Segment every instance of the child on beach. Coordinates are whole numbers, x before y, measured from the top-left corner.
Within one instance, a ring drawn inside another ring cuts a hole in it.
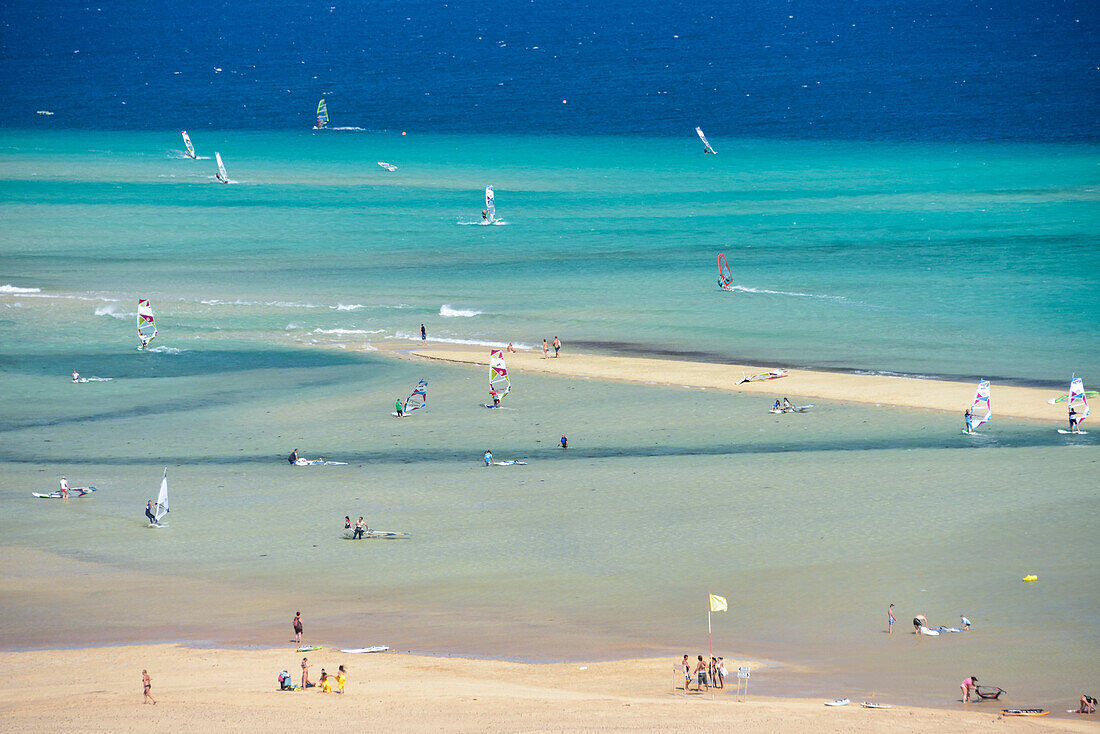
[[[543,341],[543,345],[544,359],[548,358],[549,356],[548,351],[549,353],[549,347],[547,342],[544,338]]]
[[[343,665],[340,665],[336,676],[336,680],[338,688],[336,693],[343,694],[346,681],[346,671]]]
[[[327,674],[324,669],[322,669],[319,683],[321,688],[321,693],[331,693],[333,685],[332,681],[332,677]]]
[[[960,686],[963,692],[963,697],[962,702],[967,703],[971,701],[970,694],[971,696],[971,691],[976,689],[978,684],[978,679],[974,676],[970,676],[962,682]]]
[[[964,631],[969,631],[971,625],[971,621],[964,615],[960,615],[960,621],[962,625]]]
[[[151,679],[147,671],[143,669],[142,673],[144,697],[143,700],[143,705],[151,701],[154,706],[157,702],[151,695]]]

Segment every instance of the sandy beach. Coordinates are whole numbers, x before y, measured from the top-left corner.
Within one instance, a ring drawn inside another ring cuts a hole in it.
[[[970,383],[875,375],[866,375],[790,369],[786,378],[738,384],[744,377],[768,371],[773,368],[736,364],[719,364],[684,360],[621,356],[572,351],[566,348],[559,357],[544,358],[540,351],[522,350],[507,354],[508,369],[519,372],[533,372],[565,377],[711,389],[756,394],[768,399],[784,396],[949,412],[961,415],[973,398],[977,380]],[[1059,395],[1055,390],[992,384],[991,389],[994,416],[1039,420],[1064,421],[1066,410],[1065,404],[1051,405],[1048,400]],[[429,344],[411,349],[390,348],[393,352],[455,363],[488,365],[488,348]]]
[[[399,731],[657,731],[719,726],[750,732],[859,732],[1092,731],[1093,721],[1000,717],[1001,705],[993,702],[946,710],[898,707],[888,710],[864,710],[857,703],[841,708],[824,707],[821,700],[738,697],[731,691],[685,695],[675,688],[674,659],[655,659],[542,665],[396,654],[345,654],[329,648],[308,653],[312,681],[344,664],[349,672],[345,695],[321,694],[319,687],[297,692],[278,692],[277,675],[284,668],[300,680],[302,655],[288,649],[198,649],[164,644],[83,649],[0,653],[11,680],[0,694],[9,731],[183,731],[240,730],[295,731],[363,726]],[[156,705],[142,705],[141,670],[149,670]]]

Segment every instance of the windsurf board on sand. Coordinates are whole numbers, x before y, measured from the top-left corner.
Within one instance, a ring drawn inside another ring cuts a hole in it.
[[[362,539],[377,538],[383,539],[394,538],[410,537],[411,533],[407,532],[393,531],[370,530],[364,532]],[[345,531],[342,538],[350,540],[355,539],[353,531]]]
[[[889,704],[880,704],[872,702],[865,702],[860,703],[863,708],[876,709],[889,709],[893,706]]]
[[[925,627],[920,628],[922,635],[931,636],[939,636],[940,632],[936,630]]]
[[[1069,435],[1088,435],[1088,431],[1076,431],[1076,432],[1064,429],[1058,429],[1058,434]]]
[[[387,646],[374,646],[370,647],[349,649],[340,649],[340,652],[345,653],[357,654],[362,653],[375,653],[388,651],[391,649]]]
[[[525,461],[515,460],[506,460],[502,461],[493,461],[492,464],[496,466],[507,466],[522,465],[526,465],[529,463]]]
[[[773,408],[768,412],[775,414],[794,413],[803,413],[814,407],[814,403],[802,406],[794,406],[787,408],[781,408],[777,409]]]
[[[847,697],[842,699],[837,699],[830,701],[824,702],[824,705],[833,707],[844,706],[849,705],[850,701]]]
[[[300,653],[305,652],[309,652],[323,649],[318,645],[304,645],[297,648],[296,651]]]
[[[1009,716],[1044,716],[1050,713],[1043,709],[1039,709],[1008,709],[1002,710],[1002,715]]]

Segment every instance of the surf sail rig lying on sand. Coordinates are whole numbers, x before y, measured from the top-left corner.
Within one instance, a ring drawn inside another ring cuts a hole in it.
[[[215,152],[215,156],[218,170],[217,176],[217,180],[223,183],[228,183],[228,179],[226,170],[219,152]]]
[[[781,368],[750,376],[745,377],[736,384],[742,384],[746,382],[764,381],[782,378],[788,376],[788,370]]]
[[[490,185],[485,188],[485,209],[487,216],[487,220],[490,224],[495,221],[495,199],[493,187],[494,186]]]
[[[968,427],[970,433],[983,424],[989,422],[992,416],[990,400],[990,385],[989,381],[981,380],[978,385],[970,410],[971,417]]]
[[[157,328],[154,319],[153,311],[149,301],[145,299],[139,299],[138,303],[137,326],[138,335],[141,342],[140,350],[144,350],[148,348],[149,343],[157,336]]]
[[[329,122],[326,100],[323,98],[318,102],[316,116],[317,121],[316,128],[319,129],[324,129]]]
[[[195,150],[194,149],[192,143],[186,130],[181,131],[182,136],[186,149],[187,155],[192,159],[196,158]]]
[[[150,526],[162,527],[161,522],[164,517],[169,511],[169,503],[167,473],[167,467],[165,467],[154,511],[154,521]]]
[[[1086,394],[1083,384],[1083,379],[1074,377],[1071,382],[1068,401],[1068,412],[1075,413],[1077,426],[1079,427],[1089,415],[1090,411]]]
[[[511,387],[508,372],[502,350],[494,348],[491,352],[489,367],[489,388],[490,396],[493,402],[485,407],[496,407],[510,391]]]
[[[706,137],[700,127],[696,126],[695,130],[698,136],[704,145],[704,154],[716,154],[716,152],[710,145]]]
[[[724,290],[729,291],[733,291],[732,284],[732,275],[730,267],[724,255],[721,252],[718,257],[718,286]]]

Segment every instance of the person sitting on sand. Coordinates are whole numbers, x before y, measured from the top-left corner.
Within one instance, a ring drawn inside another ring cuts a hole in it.
[[[336,693],[343,694],[346,681],[346,671],[344,666],[340,664],[336,677],[336,681],[338,688]]]
[[[963,692],[963,697],[962,702],[967,703],[971,701],[971,691],[977,689],[978,683],[978,679],[974,676],[970,676],[962,682],[960,686]]]
[[[793,410],[794,406],[789,399],[790,398],[784,397],[782,403],[782,409],[786,411],[787,410]]]
[[[516,351],[514,347],[512,342],[509,342],[508,346],[507,348],[509,353],[516,353]]]
[[[781,403],[782,402],[778,399],[777,398],[773,406],[772,410],[778,412],[782,410]]]
[[[1080,706],[1076,713],[1085,714],[1092,714],[1096,712],[1096,706],[1097,702],[1096,698],[1083,693],[1080,699]]]

